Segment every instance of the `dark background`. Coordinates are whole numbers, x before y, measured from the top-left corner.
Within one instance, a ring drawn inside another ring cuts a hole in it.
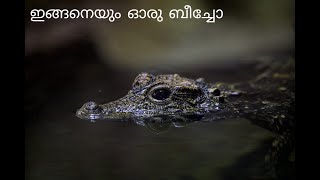
[[[249,80],[258,73],[253,71],[256,61],[273,59],[294,58],[294,0],[278,1],[273,0],[256,2],[252,0],[234,1],[187,1],[191,6],[202,10],[216,8],[223,8],[225,17],[214,24],[207,24],[203,21],[193,20],[170,20],[166,14],[171,8],[183,8],[183,1],[145,1],[141,0],[120,2],[114,1],[37,1],[27,0],[25,4],[25,21],[24,98],[25,130],[25,179],[36,179],[243,179],[268,178],[263,169],[263,158],[273,134],[244,120],[221,122],[214,124],[193,124],[184,128],[170,128],[168,132],[157,135],[140,126],[128,123],[110,122],[92,123],[75,118],[75,112],[84,102],[91,101],[104,103],[120,98],[130,90],[132,82],[136,75],[143,71],[157,74],[168,73],[177,73],[190,78],[204,77],[208,82],[224,81],[233,82]],[[121,11],[123,18],[113,23],[96,20],[48,20],[42,23],[30,22],[30,13],[31,9],[72,8],[82,9],[95,7],[116,9]],[[164,22],[158,23],[153,20],[127,20],[125,12],[132,8],[163,8]]]

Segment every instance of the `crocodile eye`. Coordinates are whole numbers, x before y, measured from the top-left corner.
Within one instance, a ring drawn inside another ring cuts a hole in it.
[[[220,96],[221,94],[219,89],[214,89],[213,93],[215,97],[216,96]]]
[[[169,89],[161,88],[163,89],[158,89],[153,91],[152,96],[154,99],[159,100],[164,100],[170,97],[171,91]]]
[[[163,85],[153,88],[149,91],[149,95],[148,95],[150,100],[154,102],[159,103],[167,102],[168,99],[170,99],[172,93],[169,87],[165,86],[161,86]]]

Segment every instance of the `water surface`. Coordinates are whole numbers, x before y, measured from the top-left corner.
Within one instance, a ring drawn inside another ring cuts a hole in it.
[[[76,117],[74,112],[86,102],[93,101],[100,103],[105,103],[120,98],[130,90],[132,81],[139,72],[127,72],[111,69],[101,63],[96,56],[87,49],[86,54],[78,54],[69,49],[63,54],[45,56],[41,54],[26,58],[26,72],[25,111],[26,119],[25,154],[26,180],[45,180],[96,179],[100,180],[115,179],[188,179],[192,180],[205,179],[270,179],[264,168],[264,157],[274,137],[272,133],[260,127],[254,125],[245,119],[234,119],[212,122],[195,122],[180,128],[172,127],[162,133],[155,133],[143,126],[130,122],[108,121],[98,121],[94,123]],[[236,69],[200,69],[194,71],[182,72],[182,76],[193,78],[200,76],[205,77],[207,82],[222,81],[238,81],[247,79],[255,75],[250,72],[251,66],[244,66]],[[59,59],[55,57],[65,57]]]

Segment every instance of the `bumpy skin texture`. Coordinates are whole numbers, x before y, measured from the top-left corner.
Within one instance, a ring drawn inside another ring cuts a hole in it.
[[[203,78],[195,80],[182,77],[177,74],[157,75],[157,76],[147,73],[142,73],[137,76],[134,81],[131,89],[126,96],[118,100],[105,104],[100,105],[93,102],[86,103],[78,110],[76,114],[79,118],[92,120],[103,119],[133,119],[137,124],[145,126],[153,131],[157,133],[167,130],[172,124],[176,127],[180,127],[192,122],[205,119],[214,120],[243,117],[260,126],[278,134],[266,158],[267,165],[275,172],[282,157],[287,157],[294,151],[295,109],[295,82],[294,59],[282,62],[273,62],[268,64],[265,71],[251,81],[232,84],[220,83],[206,83]],[[152,122],[170,122],[165,126]]]
[[[294,105],[295,101],[294,78],[294,63],[291,61],[285,64],[281,63],[280,64],[274,63],[264,72],[252,81],[232,84],[218,83],[213,84],[205,82],[203,78],[195,80],[182,77],[177,74],[158,75],[156,76],[146,73],[142,73],[137,76],[134,81],[131,89],[127,95],[118,100],[100,105],[94,102],[85,103],[76,113],[79,118],[92,120],[103,119],[123,119],[150,118],[158,116],[176,116],[205,115],[209,113],[212,120],[244,117],[261,126],[269,129],[275,132],[280,132],[287,128],[286,126],[292,124],[294,120]]]
[[[116,119],[140,117],[152,117],[162,115],[180,115],[197,114],[199,115],[204,114],[210,111],[218,111],[221,106],[220,103],[222,102],[223,98],[227,92],[221,94],[220,90],[215,85],[206,83],[201,79],[194,80],[182,77],[177,74],[160,75],[156,76],[146,73],[141,73],[136,77],[132,86],[132,90],[129,91],[127,95],[120,99],[103,105],[98,105],[92,101],[85,104],[78,110],[77,115],[79,118],[86,119]]]

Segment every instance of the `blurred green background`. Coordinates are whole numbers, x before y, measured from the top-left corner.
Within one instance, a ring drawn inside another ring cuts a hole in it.
[[[234,1],[214,0],[198,0],[178,1],[161,0],[105,1],[43,1],[27,0],[26,5],[26,55],[28,56],[39,51],[48,52],[79,39],[91,41],[98,55],[105,64],[121,69],[131,69],[162,68],[166,67],[185,68],[205,67],[209,65],[226,65],[239,61],[251,60],[257,57],[273,55],[294,50],[294,0],[261,0],[257,1],[251,0]],[[79,19],[55,20],[51,19],[43,23],[34,23],[30,21],[30,10],[40,8],[47,9],[56,8],[83,9],[88,8],[97,9],[95,8],[113,9],[122,13],[122,18],[112,23],[106,20],[90,19]],[[171,9],[182,9],[187,4],[191,5],[193,9],[199,9],[210,12],[214,9],[223,9],[224,17],[215,23],[205,23],[205,19],[170,19],[168,15]],[[141,9],[162,9],[164,21],[160,23],[154,20],[145,19],[135,20],[127,18],[127,12],[132,8]]]

